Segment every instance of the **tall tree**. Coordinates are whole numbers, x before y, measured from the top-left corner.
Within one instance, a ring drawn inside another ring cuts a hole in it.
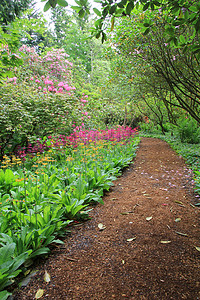
[[[20,16],[20,14],[28,8],[31,2],[34,2],[31,0],[1,0],[0,3],[0,24],[3,26],[5,26],[12,22],[15,18]]]

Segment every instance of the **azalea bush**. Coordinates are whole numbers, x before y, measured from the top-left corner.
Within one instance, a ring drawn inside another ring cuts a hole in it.
[[[0,108],[0,160],[2,160],[4,155],[9,155],[16,152],[17,147],[28,147],[28,143],[34,143],[37,139],[53,133],[55,135],[70,133],[73,129],[72,124],[80,125],[87,122],[91,117],[87,110],[88,96],[84,94],[79,100],[74,93],[75,89],[72,84],[71,71],[72,64],[68,60],[68,55],[62,50],[54,50],[48,51],[45,55],[41,56],[34,49],[24,45],[20,49],[20,54],[24,61],[23,68],[19,67],[15,69],[15,76],[8,79],[0,88],[0,95],[1,99]]]
[[[57,237],[66,234],[66,227],[70,224],[88,218],[88,214],[91,208],[91,204],[102,203],[102,198],[104,191],[109,189],[116,177],[120,175],[122,168],[128,165],[136,154],[136,151],[139,140],[137,136],[137,131],[130,128],[120,127],[106,131],[85,131],[75,128],[73,135],[66,136],[56,140],[49,137],[48,141],[49,148],[42,154],[38,153],[34,156],[27,155],[25,161],[12,157],[12,161],[8,158],[3,161],[0,172],[0,252],[4,253],[9,250],[13,258],[8,257],[9,262],[8,266],[9,268],[4,275],[4,264],[1,268],[3,273],[0,282],[0,291],[11,283],[9,278],[14,278],[20,272],[19,268],[25,261],[30,263],[33,258],[39,255],[47,254],[50,250],[49,245],[53,243],[63,243]],[[0,296],[4,295],[6,291],[1,291]],[[71,147],[68,146],[70,141]]]

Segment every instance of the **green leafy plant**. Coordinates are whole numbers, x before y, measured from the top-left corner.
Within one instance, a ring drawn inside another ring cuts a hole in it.
[[[14,243],[8,243],[0,248],[0,291],[1,291],[11,284],[12,284],[12,279],[18,275],[21,271],[19,268],[26,260],[28,257],[28,252],[23,253],[19,254],[21,255],[15,256],[15,252],[16,244]],[[4,292],[0,292],[1,299],[8,299],[5,297],[7,297],[11,294],[6,291],[2,291]]]
[[[191,143],[192,144],[196,144],[200,143],[200,128],[195,120],[191,119],[186,119],[180,120],[178,128],[178,132],[181,140],[181,142]]]

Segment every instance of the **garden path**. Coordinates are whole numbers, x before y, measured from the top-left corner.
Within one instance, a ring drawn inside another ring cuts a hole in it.
[[[134,163],[125,170],[122,176],[115,181],[113,188],[103,197],[104,205],[98,205],[90,213],[92,218],[79,226],[73,227],[71,236],[66,239],[65,244],[54,249],[48,259],[39,265],[37,274],[29,284],[15,293],[14,300],[33,299],[38,289],[44,289],[44,295],[39,299],[60,300],[73,299],[77,300],[126,299],[157,299],[161,300],[176,299],[200,299],[200,253],[196,247],[200,247],[199,209],[193,206],[196,198],[192,188],[192,175],[185,165],[183,159],[177,156],[167,143],[158,139],[142,138]],[[50,282],[46,283],[43,278],[45,269],[51,277]],[[106,227],[102,230],[99,230],[98,224],[102,223]]]

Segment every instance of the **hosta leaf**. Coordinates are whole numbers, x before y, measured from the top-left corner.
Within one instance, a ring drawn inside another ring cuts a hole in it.
[[[0,294],[0,299],[2,300],[6,300],[8,297],[9,296],[13,295],[7,291],[3,290],[5,291],[1,291]]]
[[[35,296],[35,299],[39,299],[43,296],[44,292],[44,290],[42,289],[38,289],[38,290]]]

